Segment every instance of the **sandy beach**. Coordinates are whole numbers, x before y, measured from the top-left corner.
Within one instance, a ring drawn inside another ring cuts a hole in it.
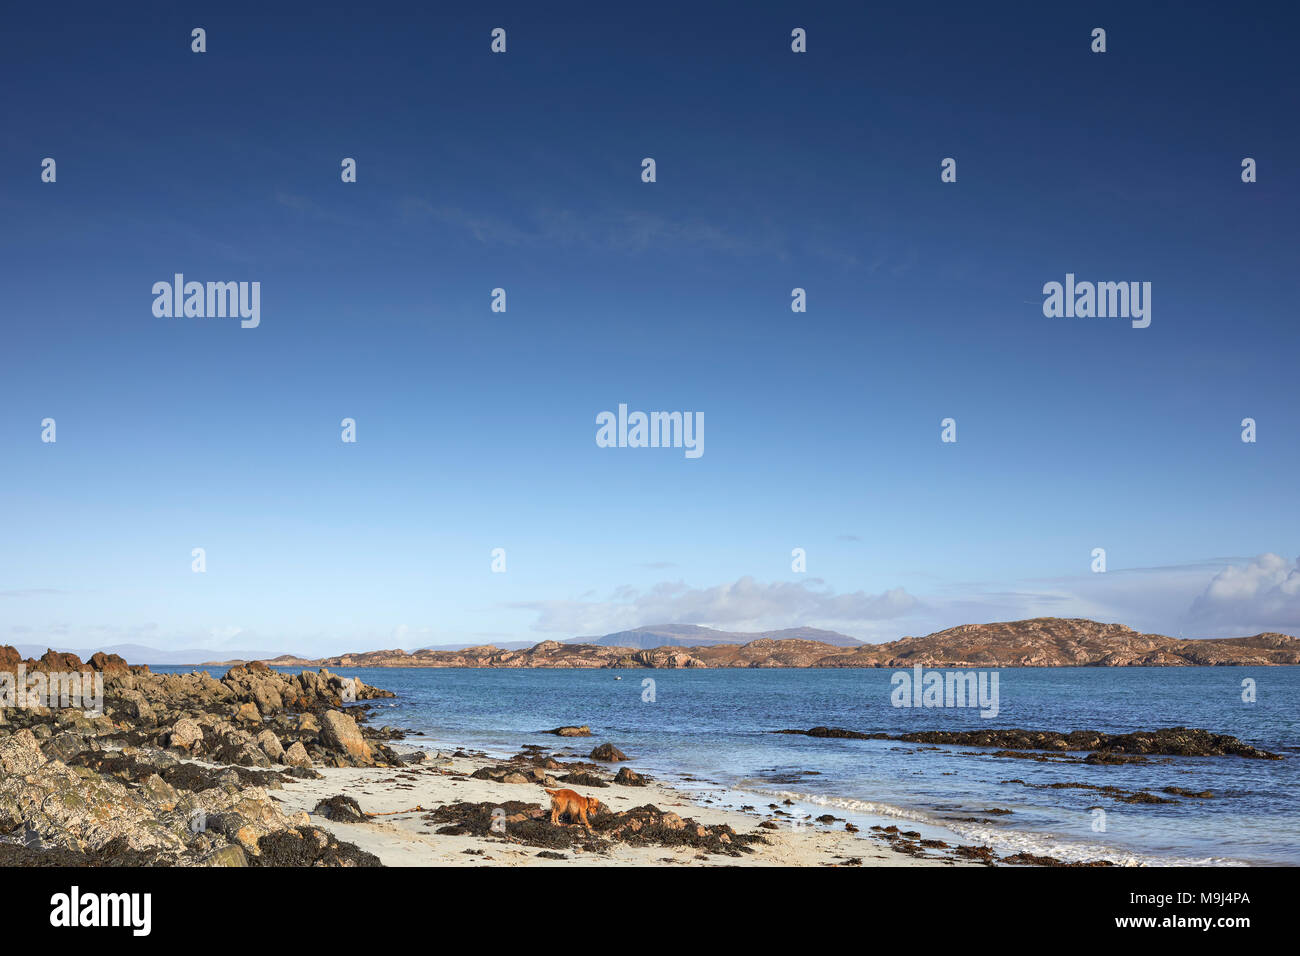
[[[846,831],[844,820],[822,823],[800,818],[798,824],[766,807],[743,812],[710,806],[658,781],[639,788],[614,784],[602,789],[573,788],[599,799],[616,813],[649,804],[707,826],[727,825],[738,833],[760,833],[766,841],[737,856],[701,853],[697,848],[608,843],[595,853],[576,847],[562,851],[563,859],[542,855],[543,848],[514,842],[507,823],[504,833],[487,836],[438,834],[439,824],[425,820],[429,809],[453,804],[521,801],[549,808],[549,797],[539,783],[502,783],[469,776],[480,768],[506,765],[506,761],[475,752],[451,758],[432,749],[427,760],[408,769],[322,768],[320,780],[294,780],[273,795],[287,815],[307,811],[313,824],[377,856],[386,866],[575,866],[648,866],[677,864],[697,866],[945,866],[969,864],[948,854],[920,857],[893,848],[897,836]],[[313,811],[321,801],[337,795],[352,797],[365,814],[377,814],[364,823],[337,822]],[[764,821],[774,823],[778,829],[760,828]],[[419,748],[398,746],[393,749],[412,751]]]

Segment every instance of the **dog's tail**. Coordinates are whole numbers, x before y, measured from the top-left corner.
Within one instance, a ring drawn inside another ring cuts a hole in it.
[[[549,794],[553,796],[560,792],[559,788],[554,790],[543,788],[545,793]]]

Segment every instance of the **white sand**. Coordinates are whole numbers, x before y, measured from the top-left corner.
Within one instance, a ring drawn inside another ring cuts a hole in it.
[[[454,758],[446,765],[415,764],[408,768],[323,768],[321,780],[297,780],[272,793],[287,813],[306,811],[314,824],[375,855],[387,866],[662,865],[765,866],[844,865],[849,857],[871,866],[912,866],[961,865],[963,861],[918,858],[895,851],[868,832],[848,833],[842,823],[792,825],[788,819],[768,813],[727,810],[691,801],[685,794],[654,781],[645,787],[571,788],[596,798],[616,812],[649,803],[707,825],[727,823],[739,834],[758,832],[771,841],[737,857],[710,855],[704,860],[696,848],[613,844],[607,853],[587,853],[577,848],[564,848],[565,861],[537,857],[542,847],[513,844],[499,837],[437,835],[440,825],[423,820],[424,812],[445,803],[523,801],[549,807],[550,798],[538,784],[508,784],[468,777],[476,768],[501,762],[483,757]],[[354,798],[365,813],[386,814],[366,823],[337,823],[311,812],[319,800],[340,794]],[[765,819],[779,823],[779,830],[760,830],[758,824]],[[464,853],[468,849],[482,850],[482,855]]]

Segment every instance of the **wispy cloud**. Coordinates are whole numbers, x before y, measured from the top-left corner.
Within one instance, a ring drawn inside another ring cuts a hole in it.
[[[565,208],[539,208],[513,219],[451,205],[433,203],[421,197],[406,196],[397,203],[400,215],[407,219],[429,219],[462,232],[479,243],[511,247],[579,248],[596,251],[636,254],[652,250],[701,250],[738,256],[784,256],[786,251],[778,234],[772,228],[738,229],[699,219],[680,218],[634,210],[611,209],[582,212]]]

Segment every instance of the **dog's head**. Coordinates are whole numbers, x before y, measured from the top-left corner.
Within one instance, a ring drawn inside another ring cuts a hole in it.
[[[605,808],[601,802],[595,798],[588,798],[588,804],[587,806],[588,812],[594,814],[603,812]]]

